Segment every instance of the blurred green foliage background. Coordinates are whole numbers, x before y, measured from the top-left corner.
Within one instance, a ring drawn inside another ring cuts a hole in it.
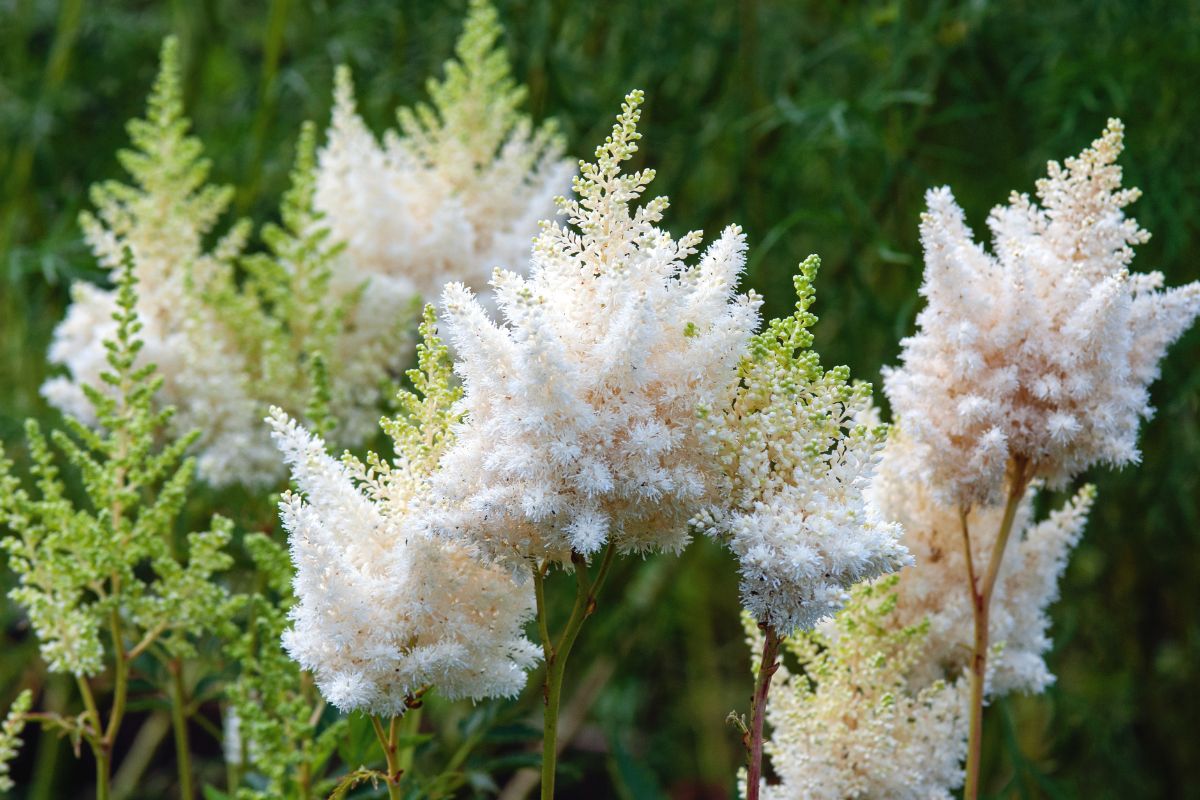
[[[1100,133],[1107,116],[1121,116],[1127,125],[1126,181],[1146,191],[1132,211],[1155,238],[1139,250],[1135,268],[1162,270],[1172,285],[1200,278],[1200,4],[1195,0],[843,2],[836,0],[610,0],[600,3],[499,0],[508,45],[534,115],[560,119],[575,154],[587,154],[606,131],[626,90],[647,90],[642,159],[659,170],[655,189],[673,198],[667,224],[675,233],[739,222],[751,237],[750,284],[766,294],[771,316],[789,309],[791,270],[809,252],[820,252],[817,343],[827,364],[848,363],[856,376],[875,381],[913,325],[921,267],[916,225],[926,187],[950,183],[974,226],[1013,189],[1031,192],[1048,159],[1074,155]],[[114,151],[126,144],[124,121],[142,112],[162,36],[174,33],[182,40],[188,108],[213,160],[215,180],[237,185],[237,211],[260,222],[273,216],[302,120],[327,121],[334,64],[353,67],[363,112],[377,131],[394,123],[394,107],[422,98],[424,80],[449,56],[466,3],[383,0],[328,2],[0,0],[0,438],[19,451],[22,418],[52,416],[38,395],[50,331],[63,312],[71,280],[101,279],[75,224],[90,183],[119,174]],[[989,710],[986,772],[993,797],[1200,797],[1200,369],[1200,330],[1172,349],[1152,394],[1159,413],[1143,430],[1143,462],[1137,469],[1093,474],[1100,498],[1054,609],[1054,685],[1045,696],[1002,701]],[[704,542],[681,558],[623,563],[572,661],[573,683],[598,697],[560,782],[567,797],[732,797],[739,742],[724,716],[747,705],[751,681],[737,617],[736,579],[726,555]],[[36,652],[8,608],[0,651],[0,702],[7,703]],[[71,796],[72,772],[89,769],[44,740],[31,756],[43,776],[29,796]],[[232,493],[195,502],[216,504],[247,528],[271,514],[264,503]]]

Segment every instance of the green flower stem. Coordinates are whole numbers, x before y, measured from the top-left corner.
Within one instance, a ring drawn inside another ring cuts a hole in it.
[[[132,649],[128,651],[125,657],[127,662],[132,662],[150,647],[169,626],[168,622],[165,620],[158,623],[155,627],[148,631],[138,643]]]
[[[779,666],[778,656],[783,639],[771,625],[761,625],[765,638],[751,707],[750,726],[746,742],[748,756],[747,800],[758,800],[760,794],[763,748],[763,731],[767,700],[772,679]]]
[[[90,726],[90,734],[88,740],[93,752],[96,764],[96,800],[109,800],[111,779],[111,749],[106,740],[98,708],[90,685],[85,677],[76,674],[76,680],[85,708],[86,715]]]
[[[114,656],[114,688],[113,703],[107,726],[104,732],[104,740],[110,751],[115,742],[125,711],[127,700],[129,672],[127,659],[122,638],[122,629],[119,611],[114,607],[110,612],[110,631]],[[119,581],[114,577],[113,596],[119,597]]]
[[[113,638],[113,710],[109,711],[107,728],[101,724],[100,710],[96,704],[96,699],[87,680],[81,676],[77,678],[79,689],[94,735],[90,748],[96,757],[96,800],[107,800],[112,793],[113,773],[113,746],[121,726],[121,718],[125,716],[125,705],[130,687],[130,671],[125,655],[125,646],[121,642],[121,618],[115,607],[109,615],[109,631]],[[113,595],[119,594],[120,586],[114,577]]]
[[[558,718],[562,687],[567,660],[584,622],[595,610],[596,598],[604,582],[615,555],[615,544],[610,541],[594,580],[589,581],[586,558],[578,553],[571,553],[576,575],[576,598],[571,614],[556,646],[550,639],[545,603],[544,580],[548,565],[533,569],[539,631],[542,641],[546,672],[544,687],[544,714],[541,800],[553,800],[558,750],[557,737]]]
[[[186,713],[187,707],[182,665],[179,659],[174,659],[166,664],[171,677],[170,684],[170,708],[176,751],[176,757],[180,792],[180,797],[186,800],[192,800],[194,794]]]
[[[386,759],[387,767],[386,783],[388,792],[389,800],[402,800],[399,783],[402,775],[397,750],[397,727],[398,717],[392,717],[389,723],[388,729],[386,733],[379,718],[374,715],[370,715],[371,722]]]
[[[313,708],[309,721],[309,725],[315,728],[325,707],[324,700],[318,701],[314,683],[311,674],[305,671],[300,674],[300,694]],[[299,774],[297,781],[298,795],[299,800],[310,800],[313,795],[313,770],[310,758],[305,758],[300,765]],[[249,763],[249,750],[248,743],[243,737],[243,763]]]
[[[302,800],[309,800],[312,795],[311,788],[312,780],[310,763],[307,761],[302,762],[299,768],[299,773],[297,781],[298,797]]]
[[[412,769],[415,757],[415,738],[419,733],[423,705],[418,704],[408,710],[403,719],[403,738],[406,745],[399,751],[398,764],[401,773],[406,774]]]
[[[980,586],[973,563],[966,510],[961,515],[963,536],[974,621],[974,635],[970,679],[970,714],[964,800],[978,800],[982,749],[983,708],[989,641],[989,609],[1000,567],[1013,526],[1017,510],[1031,479],[1030,465],[1026,459],[1014,459],[1010,465],[1010,486],[1000,527],[988,562],[986,574]]]
[[[81,696],[83,700],[87,716],[94,732],[96,743],[99,743],[103,733],[99,712],[92,692],[90,686],[84,677],[77,675],[76,680]]]
[[[93,747],[96,763],[96,800],[110,800],[111,766],[111,751],[105,743],[101,742]]]

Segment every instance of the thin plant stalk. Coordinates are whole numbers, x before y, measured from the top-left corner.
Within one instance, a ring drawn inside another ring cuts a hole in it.
[[[111,752],[103,742],[93,746],[96,763],[96,800],[110,800],[111,771]]]
[[[85,707],[89,733],[85,733],[92,750],[96,764],[96,800],[109,800],[111,793],[111,760],[112,746],[108,733],[116,730],[110,725],[107,730],[102,726],[99,710],[89,683],[83,676],[76,676],[77,682]],[[116,718],[110,717],[110,723]]]
[[[543,564],[533,569],[538,625],[545,663],[543,749],[541,772],[541,800],[551,800],[554,796],[557,754],[557,735],[559,710],[567,660],[584,622],[595,610],[597,596],[606,578],[615,555],[615,545],[610,542],[594,579],[589,579],[586,557],[578,553],[572,553],[576,579],[576,595],[571,614],[556,644],[551,639],[547,617],[544,582],[550,564]]]
[[[402,736],[407,745],[399,753],[398,766],[402,774],[411,771],[415,757],[415,738],[419,733],[423,705],[417,703],[408,710],[403,719],[403,727]]]
[[[148,632],[135,649],[127,652],[124,647],[124,636],[120,615],[114,610],[110,615],[110,634],[113,640],[114,662],[112,706],[108,713],[107,724],[103,724],[101,714],[90,685],[86,678],[77,675],[77,685],[83,700],[88,727],[85,736],[91,747],[96,761],[96,800],[108,800],[112,795],[112,756],[127,707],[130,671],[129,666],[134,657],[161,633],[161,627]],[[181,772],[187,766],[189,778],[184,787],[190,793],[190,767],[187,763],[185,750],[181,757]],[[119,576],[113,575],[111,595],[118,596],[120,587]],[[181,701],[173,704],[172,712],[184,706]],[[114,504],[114,516],[121,509]],[[193,795],[189,793],[184,795],[189,800]]]
[[[783,639],[771,624],[761,625],[764,635],[764,642],[753,695],[749,729],[746,735],[746,744],[748,755],[747,800],[758,800],[761,786],[763,746],[763,731],[767,700],[772,679],[779,667],[778,657]]]
[[[97,741],[101,738],[103,730],[101,724],[99,712],[90,685],[84,677],[80,676],[76,676],[77,685],[79,689],[85,708],[87,717],[95,734]]]
[[[397,743],[398,717],[391,717],[386,733],[380,719],[374,715],[369,715],[377,738],[384,753],[387,765],[386,783],[389,800],[401,800],[400,782],[402,774],[400,766]]]
[[[306,702],[313,706],[313,711],[309,719],[309,725],[315,727],[325,709],[325,701],[317,695],[311,674],[305,671],[301,673],[301,692]],[[299,800],[308,800],[312,797],[313,781],[314,777],[312,773],[311,754],[302,760],[297,779],[297,784]],[[249,750],[249,743],[243,738],[242,744],[243,752],[243,764],[248,760]]]
[[[96,761],[96,800],[110,800],[112,789],[112,757],[117,737],[126,709],[129,678],[129,657],[124,648],[119,614],[115,610],[110,617],[110,631],[114,644],[114,672],[113,703],[109,713],[107,725],[104,725],[90,685],[85,677],[77,676],[77,683],[83,700],[90,733],[87,737]],[[119,588],[119,582],[114,575],[114,596]]]
[[[974,630],[970,676],[970,712],[964,800],[977,800],[979,794],[982,747],[983,711],[989,644],[989,611],[1000,567],[1013,526],[1017,510],[1031,479],[1030,465],[1026,459],[1014,459],[1010,464],[1009,490],[1000,527],[981,583],[974,565],[966,510],[961,513],[961,520],[969,586],[972,603]]]
[[[114,609],[110,615],[110,629],[113,642],[115,671],[113,703],[104,737],[111,749],[115,742],[118,731],[123,720],[127,701],[129,674],[127,655],[124,648],[121,621],[118,610]],[[115,575],[113,596],[118,596],[119,588],[119,579]]]
[[[407,696],[405,700],[406,710],[404,714],[391,717],[385,730],[383,723],[376,715],[369,715],[377,739],[384,753],[387,765],[386,783],[390,800],[399,800],[402,796],[400,783],[402,779],[411,769],[415,754],[415,736],[419,729],[421,698],[430,687],[427,686]]]
[[[182,671],[182,665],[177,658],[167,664],[171,678],[170,683],[170,709],[176,750],[180,797],[186,800],[192,800],[194,796],[190,751],[186,714],[186,699]]]

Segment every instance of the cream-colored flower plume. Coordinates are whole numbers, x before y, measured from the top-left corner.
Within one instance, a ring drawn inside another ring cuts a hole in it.
[[[1007,205],[994,208],[989,218],[995,253],[987,253],[973,238],[948,188],[930,190],[920,228],[927,262],[922,290],[928,304],[918,317],[918,332],[903,342],[902,366],[885,373],[885,391],[916,450],[924,479],[944,501],[963,506],[997,501],[1010,457],[1024,460],[1055,489],[1095,462],[1118,466],[1139,460],[1136,439],[1139,423],[1151,414],[1146,387],[1158,376],[1158,364],[1168,346],[1188,328],[1200,312],[1200,282],[1164,290],[1162,273],[1129,273],[1134,247],[1150,238],[1122,209],[1139,196],[1138,190],[1121,188],[1122,125],[1112,119],[1103,135],[1078,157],[1049,165],[1049,176],[1036,184],[1041,205],[1015,192]]]
[[[149,100],[147,118],[130,122],[129,130],[136,150],[122,151],[119,158],[134,180],[133,186],[111,181],[95,186],[91,195],[97,211],[81,216],[86,238],[101,265],[115,272],[129,253],[138,284],[137,309],[144,345],[139,362],[155,364],[163,382],[158,400],[177,409],[170,428],[176,436],[196,429],[202,433],[196,444],[198,472],[209,482],[220,484],[241,480],[255,482],[270,474],[275,457],[257,422],[259,417],[244,359],[224,321],[201,299],[204,292],[223,277],[244,245],[248,227],[236,224],[211,250],[203,243],[232,199],[232,189],[205,184],[210,164],[202,155],[201,142],[188,134],[189,124],[183,113],[176,41],[168,38],[163,47],[161,68]],[[52,405],[90,425],[96,421],[83,386],[102,388],[107,352],[103,342],[115,332],[116,291],[78,282],[72,288],[72,303],[55,333],[49,354],[51,362],[65,366],[68,374],[48,380],[41,391]]]
[[[610,137],[596,151],[596,163],[583,163],[575,185],[576,198],[559,202],[569,224],[546,223],[533,248],[529,278],[501,269],[491,279],[501,317],[498,325],[463,283],[448,285],[443,297],[448,332],[457,354],[455,369],[463,380],[465,421],[433,482],[454,512],[440,526],[448,536],[467,539],[494,558],[522,565],[527,558],[567,561],[572,551],[591,554],[612,540],[622,552],[677,551],[687,542],[688,520],[711,491],[715,469],[703,450],[698,409],[731,403],[737,369],[758,320],[758,297],[734,294],[744,265],[745,241],[740,229],[731,225],[694,265],[686,263],[701,241],[697,231],[675,240],[657,225],[668,202],[661,197],[633,207],[655,174],[650,169],[623,174],[621,166],[635,154],[642,93],[628,95]]]
[[[525,685],[526,673],[538,660],[541,651],[524,637],[523,628],[533,615],[532,587],[515,583],[507,570],[478,562],[467,548],[431,536],[424,522],[429,472],[447,439],[455,394],[445,351],[435,337],[431,309],[426,316],[420,369],[411,374],[422,396],[403,398],[407,414],[385,424],[398,452],[393,462],[371,455],[365,464],[347,455],[340,463],[328,454],[323,442],[275,408],[268,419],[301,494],[287,493],[279,504],[296,571],[294,586],[297,602],[290,613],[293,625],[284,635],[284,646],[292,657],[313,674],[323,695],[338,708],[391,716],[404,713],[407,701],[430,685],[449,697],[483,698],[514,695]]]
[[[693,520],[698,527],[728,544],[739,560],[742,604],[759,623],[772,626],[782,637],[811,627],[843,606],[850,585],[894,571],[912,561],[899,541],[900,526],[883,518],[865,496],[887,433],[884,426],[862,424],[870,405],[871,386],[848,383],[849,371],[845,366],[824,371],[812,346],[814,282],[820,260],[810,255],[793,281],[798,298],[794,315],[772,321],[764,332],[754,338],[739,373],[740,381],[732,403],[720,410],[706,409],[707,441],[713,463],[724,469],[723,480],[713,502]]]
[[[927,624],[901,625],[896,618],[895,576],[857,588],[846,610],[816,630],[787,640],[783,648],[796,666],[780,668],[768,705],[767,721],[772,730],[765,747],[779,782],[762,786],[763,800],[842,800],[846,798],[876,798],[880,800],[951,800],[963,777],[961,762],[966,750],[967,718],[967,682],[964,676],[925,684],[912,682],[912,669],[922,658],[927,642]],[[746,625],[752,653],[761,650],[761,635],[753,624]]]
[[[928,621],[927,641],[912,669],[913,681],[922,687],[942,678],[957,676],[968,666],[973,638],[973,617],[966,581],[967,570],[963,545],[962,518],[958,510],[939,501],[918,477],[921,466],[903,431],[894,430],[884,451],[884,458],[870,491],[871,499],[888,518],[904,526],[904,543],[917,561],[900,574],[894,623],[902,627]],[[1043,691],[1054,679],[1044,660],[1051,645],[1049,607],[1058,597],[1058,583],[1072,550],[1081,537],[1096,493],[1091,485],[1083,487],[1072,500],[1040,522],[1033,518],[1033,504],[1040,488],[1030,487],[1019,507],[1007,553],[1001,565],[989,614],[990,641],[997,647],[990,661],[987,689],[990,694]],[[995,544],[1003,508],[992,506],[975,509],[967,516],[974,563],[983,564]]]
[[[505,51],[496,45],[503,32],[495,9],[485,0],[474,0],[444,79],[429,81],[430,104],[399,110],[400,131],[387,131],[381,143],[358,115],[348,68],[338,69],[332,123],[319,162],[315,202],[334,238],[347,244],[342,272],[345,280],[369,282],[368,296],[375,304],[407,302],[415,295],[428,299],[436,298],[447,281],[461,281],[481,290],[497,265],[515,270],[527,262],[529,243],[537,231],[537,222],[554,214],[553,198],[567,187],[575,165],[563,157],[563,143],[553,123],[535,129],[529,117],[518,110],[527,92],[513,78]]]

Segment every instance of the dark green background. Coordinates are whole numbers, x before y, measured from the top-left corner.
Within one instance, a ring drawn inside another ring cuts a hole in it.
[[[817,345],[827,363],[849,363],[857,377],[875,380],[913,324],[921,266],[916,226],[925,188],[950,183],[976,228],[1011,189],[1031,191],[1047,160],[1075,154],[1099,134],[1108,115],[1126,121],[1126,181],[1146,191],[1132,211],[1155,238],[1139,250],[1134,268],[1163,270],[1170,285],[1200,278],[1200,5],[1195,0],[870,3],[665,0],[578,3],[500,0],[517,75],[529,84],[532,113],[560,119],[575,154],[590,154],[630,87],[647,91],[642,159],[659,171],[654,189],[673,198],[666,225],[675,233],[739,222],[752,242],[749,283],[767,295],[769,314],[787,312],[793,266],[809,252],[820,252]],[[354,68],[364,114],[377,131],[393,123],[392,108],[421,98],[424,81],[449,55],[464,3],[120,2],[0,0],[0,434],[14,450],[25,415],[51,416],[38,396],[50,330],[62,314],[71,280],[99,277],[75,224],[90,182],[119,175],[114,152],[125,144],[124,121],[141,113],[163,35],[181,37],[188,107],[215,163],[215,179],[238,186],[237,211],[262,222],[274,213],[301,120],[327,121],[333,65],[345,61]],[[1057,684],[1043,697],[1005,700],[988,713],[987,769],[993,794],[1017,797],[1200,797],[1200,621],[1200,479],[1200,335],[1194,330],[1173,348],[1152,391],[1158,414],[1143,430],[1143,464],[1119,473],[1098,471],[1099,501],[1053,611]],[[624,563],[603,608],[611,622],[591,624],[572,664],[576,678],[618,653],[571,769],[561,779],[565,796],[728,797],[739,751],[724,715],[748,699],[747,659],[737,622],[736,580],[726,556],[706,543],[676,561]],[[9,638],[0,643],[0,700],[7,701],[33,652],[8,609]],[[247,526],[263,506],[231,493],[211,500]],[[42,791],[67,793],[73,762],[63,749],[58,788],[45,782]]]

